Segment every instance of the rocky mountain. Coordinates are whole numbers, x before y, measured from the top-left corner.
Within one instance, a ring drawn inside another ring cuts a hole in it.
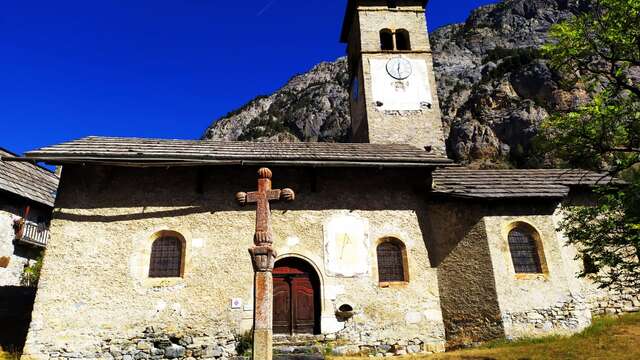
[[[584,0],[505,0],[498,3],[477,8],[463,24],[454,24],[440,28],[430,34],[437,80],[449,155],[456,160],[481,166],[499,166],[505,163],[517,166],[536,166],[542,159],[532,155],[532,141],[542,120],[555,110],[567,110],[589,99],[582,89],[564,89],[560,84],[561,74],[553,73],[538,49],[547,41],[547,32],[552,25],[584,10]],[[295,76],[282,88],[270,96],[258,97],[239,109],[214,122],[206,131],[203,138],[233,140],[278,141],[346,141],[350,125],[346,60],[341,58],[334,62],[321,63],[305,74]]]
[[[226,140],[280,141],[313,141],[336,142],[346,141],[351,122],[350,116],[348,86],[349,80],[346,58],[341,58],[334,62],[323,62],[307,73],[293,77],[286,85],[270,96],[259,96],[240,108],[215,121],[206,131],[203,138]]]

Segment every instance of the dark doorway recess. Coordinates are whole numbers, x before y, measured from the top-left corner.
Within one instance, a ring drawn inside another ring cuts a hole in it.
[[[7,286],[0,288],[0,347],[5,351],[9,351],[21,353],[26,339],[29,326],[31,319],[31,314],[36,293],[36,289],[29,287]]]
[[[318,276],[313,267],[307,262],[298,258],[289,257],[277,261],[273,273],[273,329],[275,334],[320,334],[320,284]]]

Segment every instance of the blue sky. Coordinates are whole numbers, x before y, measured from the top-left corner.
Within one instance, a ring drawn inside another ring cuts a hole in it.
[[[338,41],[346,0],[263,0],[241,1],[201,0],[37,0],[7,0],[0,7],[0,146],[19,153],[43,146],[89,135],[177,138],[199,138],[213,120],[242,105],[257,95],[272,93],[295,74],[305,72],[320,61],[333,60],[344,54],[345,46]],[[494,0],[431,0],[428,8],[429,30],[451,23],[464,21],[473,8]]]

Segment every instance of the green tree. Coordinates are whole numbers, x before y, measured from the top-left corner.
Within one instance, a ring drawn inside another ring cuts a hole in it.
[[[590,102],[572,111],[552,115],[542,126],[542,136],[549,152],[568,166],[608,171],[629,181],[629,187],[603,187],[597,191],[599,198],[594,207],[574,206],[565,208],[566,218],[560,225],[570,239],[581,251],[581,255],[600,271],[592,276],[603,286],[616,286],[640,288],[640,267],[638,263],[640,255],[640,177],[638,169],[640,158],[640,0],[590,0],[584,12],[569,20],[554,26],[550,32],[550,43],[544,47],[544,53],[550,59],[551,65],[563,75],[566,87],[583,87],[590,95]]]

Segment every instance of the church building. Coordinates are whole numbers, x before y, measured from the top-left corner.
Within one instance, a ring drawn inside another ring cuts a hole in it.
[[[22,160],[43,162],[63,167],[42,272],[23,359],[102,358],[106,359],[229,358],[241,354],[243,337],[253,327],[254,271],[248,250],[253,244],[256,213],[255,205],[238,205],[235,194],[255,190],[258,170],[278,188],[292,188],[296,201],[271,203],[272,246],[277,255],[273,272],[273,329],[276,348],[305,338],[333,353],[383,355],[442,351],[446,348],[494,339],[578,332],[591,323],[590,284],[576,277],[581,265],[575,259],[576,252],[556,229],[561,218],[560,203],[588,199],[591,187],[613,181],[604,175],[578,170],[469,170],[447,159],[425,14],[426,0],[349,0],[340,39],[346,43],[351,80],[352,143],[266,143],[88,137],[31,151]]]

